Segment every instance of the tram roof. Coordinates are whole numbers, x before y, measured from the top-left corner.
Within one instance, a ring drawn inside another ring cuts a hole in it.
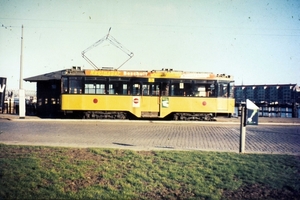
[[[88,76],[109,76],[128,77],[149,78],[164,78],[185,79],[202,79],[223,80],[233,80],[233,77],[229,75],[221,74],[214,74],[211,72],[195,72],[179,71],[175,71],[170,69],[154,70],[149,71],[135,70],[108,70],[104,69],[106,70],[84,70],[85,75]]]
[[[233,76],[222,74],[214,74],[211,72],[192,72],[178,71],[174,71],[170,69],[154,70],[149,71],[135,70],[114,70],[110,69],[92,70],[83,70],[79,67],[68,69],[47,73],[40,75],[27,78],[23,79],[26,81],[33,82],[47,81],[54,80],[60,80],[63,75],[71,76],[75,75],[88,76],[104,76],[111,77],[109,76],[128,77],[151,78],[166,78],[187,79],[201,79],[224,80],[233,80]]]

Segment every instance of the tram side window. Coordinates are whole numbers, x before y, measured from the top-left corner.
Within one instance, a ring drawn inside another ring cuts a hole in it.
[[[193,96],[200,97],[212,97],[213,95],[213,93],[214,85],[202,83],[198,84],[195,84],[193,88]]]
[[[121,83],[123,82],[112,82],[108,84],[108,94],[112,94],[121,95],[127,94],[127,89],[125,93],[124,92],[124,84]]]
[[[221,92],[223,92],[222,96],[224,97],[228,97],[228,84],[226,83],[227,84],[223,84],[223,91]]]
[[[124,83],[123,82],[122,89],[122,94],[125,95],[130,94],[130,91],[128,89],[128,85]]]
[[[145,83],[142,86],[142,95],[145,96],[159,96],[160,94],[160,88],[159,84],[155,84],[149,83],[151,84]]]
[[[150,94],[150,85],[148,84],[143,84],[142,87],[142,94],[145,96],[149,96]]]
[[[234,98],[234,82],[232,82],[228,84],[229,90],[228,88],[229,93],[229,97],[232,98]]]
[[[171,84],[171,90],[170,92],[171,96],[191,96],[193,95],[192,84],[190,83],[184,83],[180,82],[182,83],[175,83]]]
[[[129,93],[130,88],[128,84],[130,80],[130,78],[120,77],[109,77],[107,82],[106,83],[106,94],[113,95],[128,95]]]
[[[82,77],[70,77],[69,80],[69,93],[72,94],[81,94],[82,92]]]
[[[219,83],[215,84],[215,90],[214,90],[216,94],[217,97],[229,97],[230,88],[228,84],[229,83]]]
[[[108,94],[115,94],[114,84],[113,86],[113,84],[108,84]]]
[[[151,92],[152,96],[159,96],[160,94],[160,89],[159,85],[151,85]]]
[[[212,97],[216,97],[216,93],[217,89],[216,88],[216,84],[211,84],[209,87],[209,93],[210,95],[208,96]]]
[[[180,82],[178,83],[172,83],[170,87],[169,88],[169,95],[172,96],[179,96],[198,97],[211,97],[215,94],[213,94],[213,90],[215,86],[210,84],[211,83],[204,83],[186,82]]]
[[[162,96],[169,96],[169,92],[170,86],[169,88],[169,83],[165,82],[163,83],[162,84]]]
[[[219,96],[222,97],[228,97],[227,83],[220,83],[219,90]]]
[[[183,93],[184,95],[184,90],[183,92],[184,87],[184,83],[175,83],[171,84],[171,96],[184,96]]]
[[[96,84],[96,94],[106,94],[105,89],[105,84],[103,83],[101,84]]]
[[[204,97],[208,96],[206,91],[206,87],[203,85],[196,85],[194,88],[194,90],[193,95],[197,97]]]
[[[193,90],[193,84],[191,83],[185,83],[184,86],[184,96],[195,96],[195,94]]]
[[[175,88],[174,90],[175,87],[173,83],[170,88],[170,96],[175,96]]]
[[[95,84],[85,84],[85,93],[88,94],[95,94]]]
[[[139,83],[135,83],[134,85],[133,83],[132,95],[140,95],[140,91],[141,85]]]

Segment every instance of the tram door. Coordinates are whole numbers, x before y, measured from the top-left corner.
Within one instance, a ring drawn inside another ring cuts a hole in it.
[[[218,83],[217,87],[217,91],[218,95],[216,96],[218,97],[217,100],[217,110],[220,111],[227,111],[228,109],[228,94],[229,92],[228,87],[229,89],[228,85],[230,84],[226,83]]]
[[[145,83],[147,84],[143,84],[142,90],[143,88],[142,95],[143,109],[141,115],[146,118],[150,117],[159,117],[160,113],[160,83]]]

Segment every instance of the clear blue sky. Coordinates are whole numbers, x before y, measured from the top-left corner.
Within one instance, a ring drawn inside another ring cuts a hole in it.
[[[171,68],[175,70],[200,71],[229,74],[235,77],[236,84],[276,84],[295,83],[300,84],[300,0],[294,0],[167,0],[159,1],[151,0],[91,0],[87,1],[71,0],[0,0],[0,76],[8,78],[8,89],[17,89],[19,78],[21,25],[24,25],[23,77],[25,78],[45,73],[78,66],[88,69],[93,68],[81,56],[82,51],[107,34],[111,26],[111,35],[127,48],[134,53],[134,57],[120,69],[131,69],[148,70],[166,68]],[[87,53],[90,59],[100,66],[109,66],[118,67],[128,56],[108,43],[105,42]],[[24,89],[35,89],[35,84],[25,82]]]

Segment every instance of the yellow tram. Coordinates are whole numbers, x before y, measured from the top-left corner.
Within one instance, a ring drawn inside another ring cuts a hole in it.
[[[230,116],[234,111],[233,84],[234,82],[233,77],[223,74],[219,74],[196,72],[175,71],[171,69],[154,70],[150,71],[126,70],[103,69],[97,70],[73,70],[66,70],[62,77],[61,110],[68,114],[76,114],[84,118],[109,119],[124,119],[132,117],[139,118],[162,118],[178,120],[211,120],[218,115],[226,115]]]

